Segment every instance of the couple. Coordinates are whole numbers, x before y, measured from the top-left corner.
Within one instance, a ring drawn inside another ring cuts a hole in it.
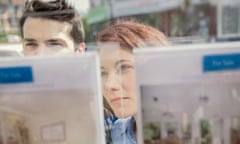
[[[108,106],[108,110],[105,111],[105,122],[107,143],[122,144],[136,144],[136,127],[135,118],[137,111],[137,106],[135,82],[135,70],[133,56],[133,49],[138,47],[155,46],[165,46],[169,44],[165,36],[157,30],[149,26],[131,21],[118,21],[106,29],[98,33],[97,40],[99,42],[113,42],[120,43],[118,49],[111,51],[105,47],[100,48],[102,87],[103,95]],[[83,27],[79,19],[78,13],[70,6],[62,0],[47,3],[36,0],[26,3],[26,8],[23,16],[20,22],[21,30],[23,38],[23,52],[25,56],[34,55],[48,55],[72,53],[76,52],[83,53],[85,48]]]

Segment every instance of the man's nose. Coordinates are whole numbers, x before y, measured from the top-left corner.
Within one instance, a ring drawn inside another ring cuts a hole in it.
[[[46,55],[50,55],[53,53],[49,50],[50,49],[45,46],[40,46],[37,48],[36,55],[42,56]]]

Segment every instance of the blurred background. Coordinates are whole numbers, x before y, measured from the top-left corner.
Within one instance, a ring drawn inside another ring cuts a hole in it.
[[[240,41],[240,0],[160,0],[74,0],[77,2],[76,7],[78,9],[85,28],[86,42],[94,42],[96,36],[99,31],[107,27],[113,21],[121,18],[128,19],[134,19],[138,21],[152,26],[165,33],[174,44],[211,43],[209,42],[230,41]],[[24,9],[25,0],[0,0],[0,43],[8,44],[17,43],[21,43],[21,38],[18,26],[18,23]]]

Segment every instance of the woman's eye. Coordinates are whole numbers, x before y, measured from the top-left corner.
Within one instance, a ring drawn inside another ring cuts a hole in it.
[[[109,74],[107,72],[103,71],[102,70],[101,75],[103,77],[105,77]]]
[[[125,64],[121,65],[120,65],[118,69],[118,72],[125,72],[132,68],[133,68],[133,66]]]

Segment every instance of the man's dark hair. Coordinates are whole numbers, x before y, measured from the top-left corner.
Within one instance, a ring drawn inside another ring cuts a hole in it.
[[[70,33],[73,39],[76,46],[77,46],[82,42],[84,41],[84,32],[83,27],[81,22],[80,17],[77,11],[71,6],[66,3],[65,0],[59,0],[47,2],[44,2],[40,0],[32,0],[29,2],[30,1],[26,1],[25,5],[25,9],[23,15],[20,20],[20,29],[22,37],[24,37],[23,30],[23,26],[25,22],[28,17],[34,17],[47,19],[54,20],[61,22],[67,22],[71,24],[72,24],[72,28],[71,33]]]

